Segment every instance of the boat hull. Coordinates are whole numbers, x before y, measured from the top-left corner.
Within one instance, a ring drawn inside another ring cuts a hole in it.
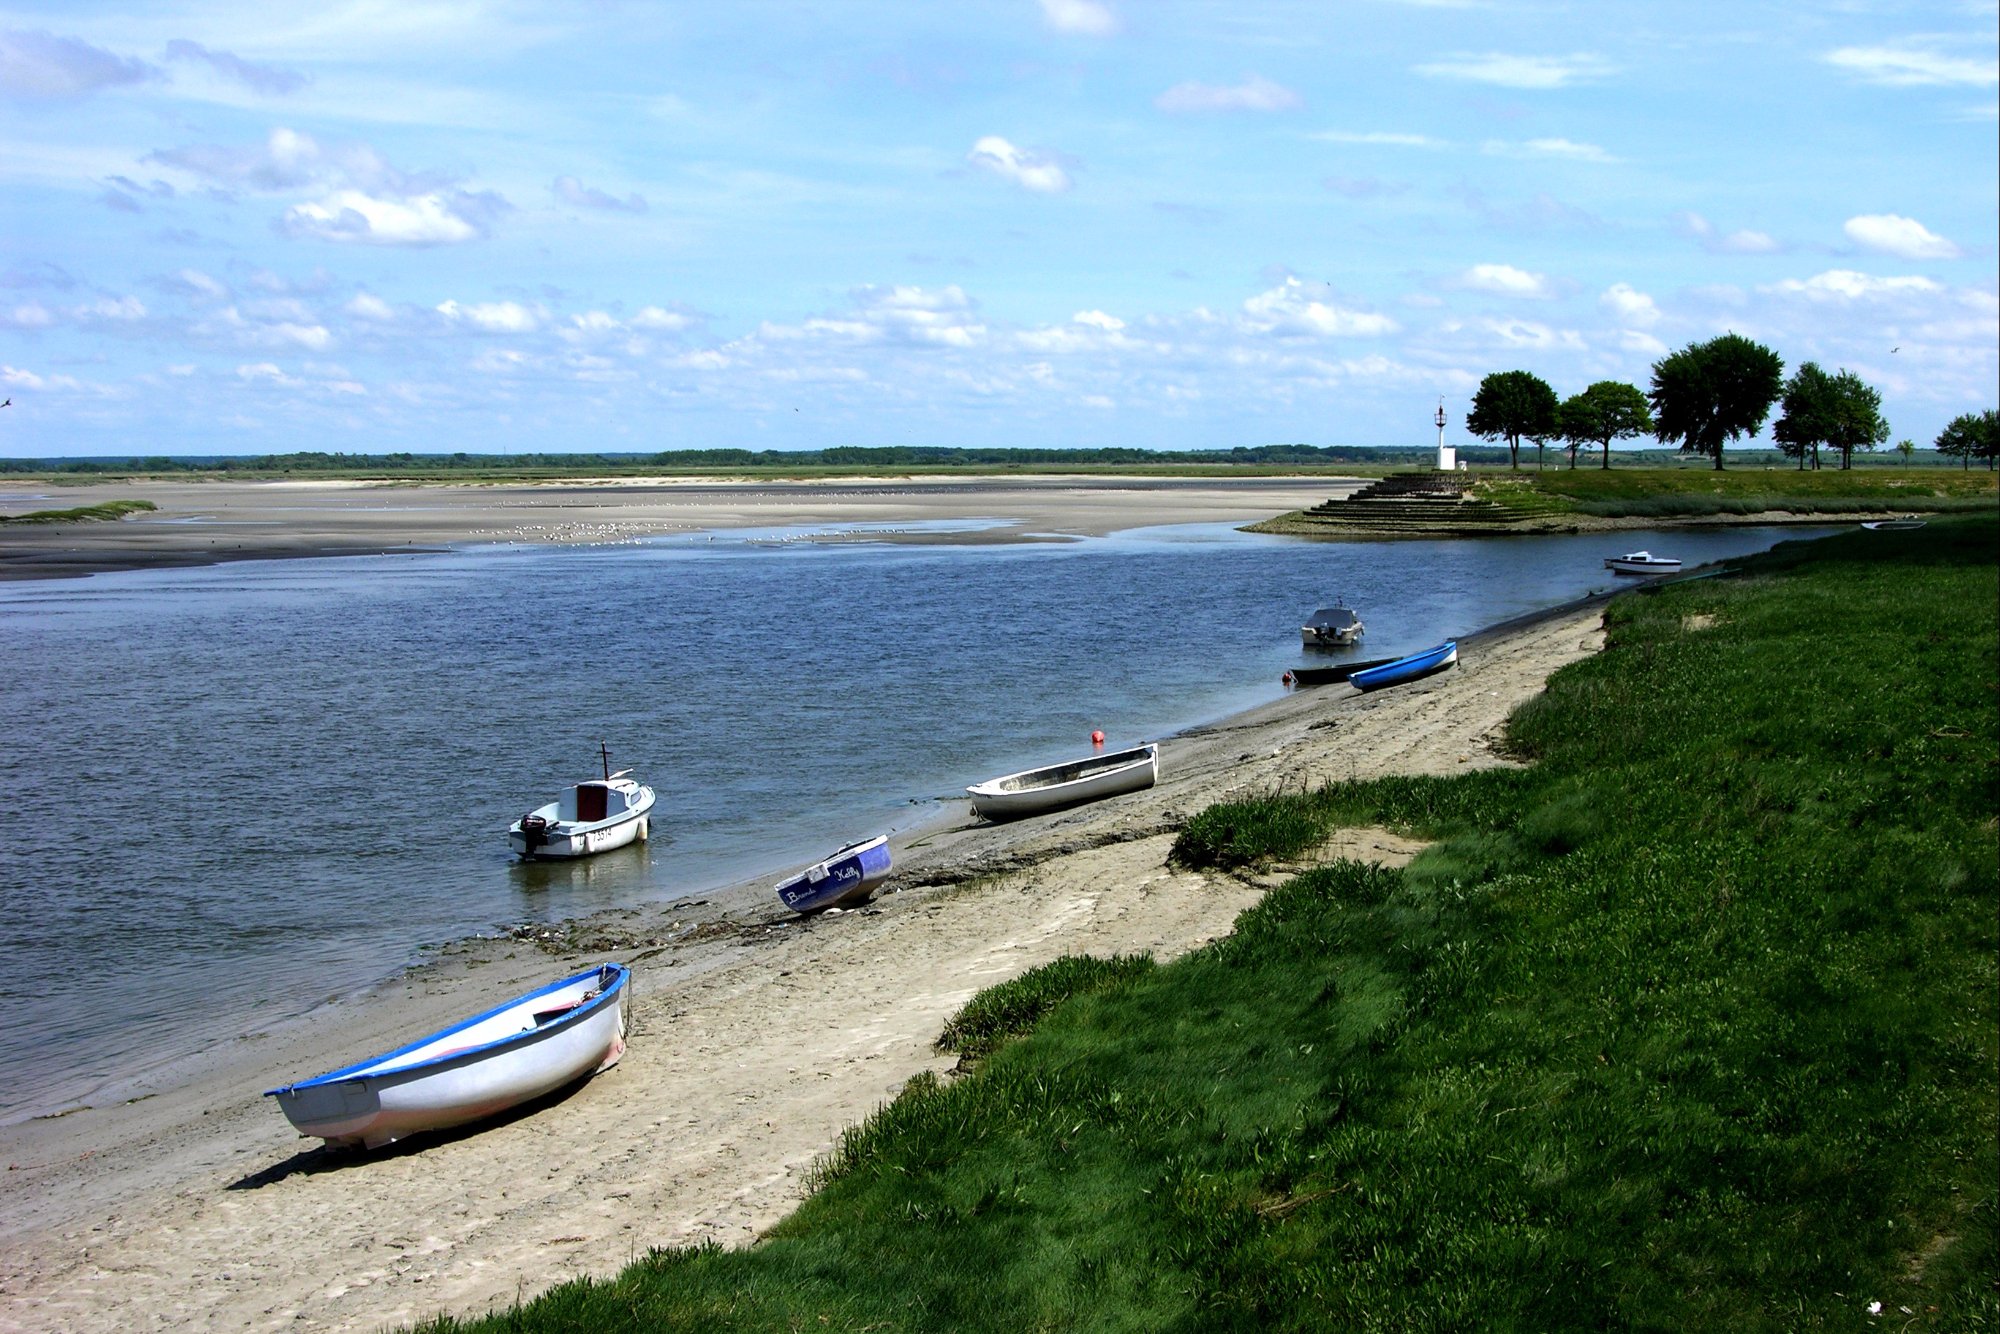
[[[891,870],[891,856],[887,836],[878,837],[844,847],[825,860],[774,887],[775,894],[786,908],[802,914],[816,913],[829,908],[856,903],[868,897]]]
[[[1290,674],[1295,685],[1302,686],[1315,686],[1349,681],[1355,673],[1385,666],[1399,660],[1391,658],[1379,658],[1326,666],[1309,666],[1293,668]]]
[[[1634,552],[1618,557],[1606,558],[1604,563],[1606,568],[1616,573],[1632,575],[1653,575],[1678,572],[1684,563],[1678,559],[1655,557],[1648,552]]]
[[[301,1134],[322,1137],[332,1147],[378,1148],[415,1134],[466,1125],[538,1098],[614,1065],[624,1052],[629,973],[622,965],[607,964],[522,997],[396,1051],[308,1080],[268,1091]]]
[[[1454,640],[1435,648],[1401,658],[1377,667],[1355,672],[1349,678],[1351,684],[1364,692],[1410,682],[1451,667],[1457,660],[1457,645]]]
[[[553,802],[531,813],[549,822],[537,841],[531,842],[523,820],[515,822],[508,830],[509,849],[524,860],[576,858],[609,851],[649,838],[650,817],[656,798],[651,788],[641,787],[638,803],[634,807],[602,821],[588,822],[560,821],[552,817],[557,808]]]
[[[1158,746],[1150,745],[1016,773],[968,787],[975,813],[989,820],[1012,819],[1149,788],[1158,781]]]

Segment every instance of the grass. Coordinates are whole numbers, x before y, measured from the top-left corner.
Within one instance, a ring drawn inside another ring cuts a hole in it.
[[[1836,515],[1913,512],[1942,513],[1993,510],[1996,496],[1996,474],[1925,467],[1876,466],[1842,472],[1836,469],[1800,472],[1794,468],[1735,468],[1722,471],[1676,468],[1555,469],[1517,474],[1483,471],[1477,495],[1526,515],[1572,512],[1600,517],[1701,518],[1775,511]]]
[[[1210,809],[1187,826],[1173,855],[1186,864],[1226,867],[1289,859],[1342,823],[1383,822],[1437,840],[1402,872],[1337,861],[1297,875],[1239,918],[1234,934],[1170,964],[1065,960],[975,998],[953,1025],[958,1050],[981,1053],[961,1079],[920,1076],[822,1163],[816,1194],[751,1250],[659,1250],[609,1282],[576,1281],[484,1321],[434,1320],[427,1331],[711,1329],[1771,1330],[1887,1328],[1864,1309],[1879,1300],[1898,1329],[1998,1329],[1996,907],[1998,523],[1981,516],[1783,547],[1731,577],[1671,586],[1611,603],[1606,652],[1562,670],[1509,728],[1528,769],[1354,783]]]
[[[153,502],[141,500],[119,500],[95,505],[59,510],[38,511],[16,516],[0,516],[0,524],[35,524],[86,521],[111,521],[120,519],[131,513],[154,511],[158,508]]]

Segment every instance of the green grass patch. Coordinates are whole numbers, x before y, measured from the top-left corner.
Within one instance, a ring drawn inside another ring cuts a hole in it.
[[[1999,495],[1995,474],[1928,467],[1873,466],[1846,471],[1753,467],[1727,469],[1641,468],[1620,466],[1612,469],[1584,468],[1508,474],[1483,473],[1475,494],[1526,515],[1571,511],[1599,517],[1692,518],[1731,516],[1771,511],[1836,515],[1914,512],[1931,513],[1992,512]]]
[[[60,510],[39,511],[16,516],[0,516],[0,524],[34,524],[87,521],[114,521],[133,513],[154,511],[158,508],[153,502],[142,500],[120,500],[93,505]]]
[[[568,1283],[512,1312],[426,1330],[1797,1330],[1878,1328],[1866,1305],[1878,1300],[1898,1329],[1998,1329],[2000,969],[1998,523],[1981,517],[1785,546],[1726,577],[1667,586],[1610,603],[1606,651],[1563,670],[1509,725],[1529,769],[1351,783],[1206,812],[1181,835],[1175,857],[1202,866],[1289,859],[1340,824],[1385,822],[1438,840],[1401,872],[1340,861],[1296,875],[1239,918],[1233,934],[1170,964],[1063,962],[975,999],[955,1022],[987,1055],[961,1079],[922,1076],[844,1140],[800,1210],[751,1249],[658,1251],[613,1280]]]

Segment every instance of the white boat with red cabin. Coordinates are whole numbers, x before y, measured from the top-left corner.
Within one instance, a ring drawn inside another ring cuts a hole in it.
[[[603,778],[578,783],[559,798],[526,814],[508,828],[509,847],[524,860],[579,857],[607,851],[646,839],[649,834],[649,814],[655,803],[655,791],[629,778],[630,769],[613,774],[608,768],[608,750],[601,745],[604,768]]]

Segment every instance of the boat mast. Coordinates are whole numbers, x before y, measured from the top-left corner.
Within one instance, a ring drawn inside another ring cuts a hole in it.
[[[604,778],[608,782],[611,776],[609,768],[608,755],[608,744],[602,739],[600,745]]]

